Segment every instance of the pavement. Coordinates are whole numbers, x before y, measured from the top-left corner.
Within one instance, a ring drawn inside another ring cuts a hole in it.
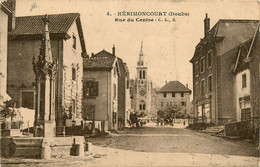
[[[8,166],[12,167],[17,166],[47,167],[52,166],[62,166],[64,167],[71,166],[75,167],[80,166],[220,166],[218,167],[227,166],[243,166],[250,167],[260,166],[259,161],[259,153],[254,144],[240,141],[232,141],[191,131],[186,129],[180,125],[177,125],[173,127],[157,127],[153,124],[149,124],[140,129],[132,128],[126,129],[117,133],[113,133],[109,135],[92,138],[88,138],[87,140],[93,143],[93,152],[87,152],[84,157],[77,157],[73,156],[69,157],[59,157],[48,160],[39,160],[15,158],[7,158],[1,160],[3,167]]]

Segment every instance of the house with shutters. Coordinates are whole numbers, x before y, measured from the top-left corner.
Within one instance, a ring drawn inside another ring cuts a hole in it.
[[[190,61],[193,66],[193,97],[195,117],[199,122],[203,122],[219,124],[223,124],[231,122],[240,121],[245,118],[253,118],[253,114],[250,105],[257,106],[258,102],[258,109],[254,109],[254,113],[259,113],[259,100],[257,100],[257,96],[259,96],[259,79],[259,61],[259,47],[256,42],[258,38],[259,20],[243,20],[221,19],[210,29],[210,20],[206,13],[206,17],[204,20],[204,36],[197,45],[193,56]],[[254,92],[254,100],[252,100],[251,95],[250,94]],[[252,54],[255,59],[251,58],[250,54]],[[254,63],[257,59],[258,63]],[[253,75],[255,77],[249,77]],[[253,71],[251,68],[252,65]]]
[[[190,107],[191,105],[190,100],[191,90],[187,87],[189,86],[184,86],[183,84],[178,81],[173,81],[167,82],[167,80],[165,84],[158,92],[158,97],[159,101],[158,104],[158,108],[159,110],[163,110],[167,108],[168,107],[178,108],[183,115],[190,115]]]
[[[112,54],[104,50],[96,54],[94,54],[89,58],[84,59],[83,92],[83,117],[85,121],[89,121],[94,122],[96,128],[105,131],[109,130],[118,129],[118,119],[119,115],[118,106],[119,97],[118,93],[119,87],[118,81],[121,74],[118,59],[115,55],[115,49],[113,46],[113,52]]]
[[[83,86],[82,82],[83,72],[83,58],[87,57],[83,32],[79,13],[65,13],[63,14],[54,14],[48,15],[49,19],[49,27],[51,51],[53,56],[53,60],[57,65],[55,87],[55,101],[56,123],[57,126],[71,126],[72,122],[76,122],[76,125],[81,125],[82,115],[82,96]],[[39,55],[41,44],[41,39],[43,38],[44,24],[42,20],[45,16],[43,15],[39,15],[35,16],[30,16],[14,17],[13,21],[14,25],[13,29],[9,30],[8,35],[7,81],[7,92],[12,97],[11,106],[35,109],[35,99],[36,95],[35,86],[35,77],[32,64],[33,58]]]

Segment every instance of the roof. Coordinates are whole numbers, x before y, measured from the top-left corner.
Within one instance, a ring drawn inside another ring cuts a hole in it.
[[[165,85],[159,90],[159,93],[163,93],[178,92],[190,92],[191,94],[191,90],[178,81],[171,81],[169,82]]]
[[[104,50],[94,55],[90,58],[86,59],[84,59],[84,68],[87,69],[109,69],[113,68],[113,65],[116,58],[117,57],[108,52]]]
[[[49,20],[50,20],[49,27],[50,37],[61,37],[67,39],[71,37],[67,33],[70,28],[75,21],[76,21],[81,47],[83,54],[83,58],[86,54],[86,49],[83,32],[80,19],[80,14],[78,13],[66,13],[62,14],[48,14]],[[37,15],[35,16],[30,16],[16,17],[15,24],[15,28],[11,31],[9,33],[10,36],[15,37],[22,37],[37,38],[41,39],[44,28],[44,24],[42,20],[45,16],[46,15]]]
[[[15,29],[13,31],[9,32],[9,35],[33,35],[42,34],[42,33],[44,29],[44,24],[42,20],[45,16],[46,15],[38,15],[36,16],[30,16],[16,17]],[[54,14],[48,15],[50,21],[49,25],[49,29],[50,33],[55,34],[63,34],[67,32],[73,23],[80,15],[79,13],[66,13],[64,14]]]
[[[255,32],[255,34],[252,38],[245,42],[240,45],[239,47],[237,56],[235,66],[233,70],[234,72],[238,72],[246,68],[249,68],[250,57],[252,48],[253,45],[256,37],[259,31],[259,24],[258,27]]]
[[[237,48],[243,43],[253,38],[256,29],[259,23],[259,20],[236,20],[220,19],[209,32],[209,33],[208,37],[204,37],[198,44],[196,47],[194,55],[190,62],[195,62],[202,54],[203,56],[203,51],[204,47],[206,51],[208,49],[211,49],[207,47],[212,43],[214,44],[215,42],[222,41],[221,49],[220,50],[218,54],[222,55],[231,50],[232,49]]]
[[[10,3],[6,1],[2,1],[4,2],[0,2],[0,6],[1,10],[5,12],[6,14],[10,15],[12,13],[13,9]]]

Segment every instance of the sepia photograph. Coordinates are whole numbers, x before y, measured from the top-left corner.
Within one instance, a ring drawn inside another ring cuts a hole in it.
[[[259,156],[260,90],[260,0],[252,0],[112,0],[0,0],[0,116],[1,132],[0,139],[1,149],[0,167],[83,167],[87,166],[92,167],[166,167],[255,167],[260,166]]]

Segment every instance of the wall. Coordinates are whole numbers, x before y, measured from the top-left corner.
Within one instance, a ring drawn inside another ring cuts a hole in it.
[[[167,102],[170,107],[172,102],[172,105],[176,104],[181,106],[181,111],[184,113],[189,113],[190,107],[190,93],[186,92],[184,93],[184,97],[181,97],[181,93],[178,92],[178,94],[176,91],[175,96],[176,97],[172,97],[172,93],[166,93],[166,97],[164,97],[164,93],[159,93],[158,99],[159,99],[158,105],[160,110],[163,110],[166,106],[167,108]],[[186,106],[182,106],[181,103],[182,102],[186,102]],[[163,102],[163,106],[161,105]]]
[[[227,52],[223,55],[220,55],[218,71],[219,71],[217,84],[219,85],[218,94],[218,118],[220,122],[219,121],[220,124],[236,120],[236,102],[234,93],[233,88],[234,90],[235,79],[235,75],[232,71],[236,60],[238,48],[233,48],[233,49]]]
[[[10,39],[8,42],[8,46],[7,71],[8,75],[7,76],[7,89],[8,93],[12,98],[12,102],[16,103],[16,107],[20,107],[21,106],[20,101],[20,90],[34,90],[35,79],[35,75],[33,71],[33,64],[32,66],[33,56],[37,57],[36,58],[36,61],[40,53],[39,49],[41,45],[41,41],[39,40],[27,39]],[[59,51],[58,46],[58,41],[56,40],[51,40],[52,53],[54,58],[55,61],[56,59]]]
[[[67,33],[72,37],[68,40],[64,40],[64,44],[63,63],[63,88],[62,105],[64,109],[64,111],[68,113],[69,111],[69,107],[72,106],[72,100],[76,100],[76,111],[72,119],[76,120],[77,124],[81,124],[80,123],[82,116],[81,112],[82,110],[82,100],[83,86],[82,82],[83,76],[83,59],[81,56],[82,51],[81,48],[80,41],[76,24],[76,22],[74,22]],[[76,68],[76,79],[72,81],[72,68]],[[73,48],[73,34],[76,38],[76,49]]]
[[[118,114],[119,116],[118,109],[118,71],[116,75],[112,72],[111,77],[111,83],[110,87],[111,93],[111,107],[110,112],[111,110],[109,125],[109,130],[112,129],[116,129],[117,131],[118,127]],[[118,66],[118,61],[116,60],[113,65],[113,68],[120,68]],[[116,96],[114,99],[113,95],[114,89],[114,83],[116,86]],[[116,114],[116,118],[114,118],[116,122],[115,122],[113,126],[113,112],[117,113]],[[113,69],[111,70],[114,71]]]
[[[259,133],[259,128],[258,130],[256,129],[260,127],[259,126],[260,118],[259,119],[260,109],[260,42],[259,29],[257,35],[256,33],[256,38],[251,51],[250,73],[250,78],[251,82],[250,83],[250,87],[251,101],[252,113],[251,117],[255,118],[254,119],[254,123],[253,125],[255,129],[254,130],[257,137]]]
[[[111,96],[111,90],[109,89],[111,86],[111,79],[110,74],[112,72],[104,71],[96,71],[84,70],[84,82],[88,80],[94,80],[98,82],[98,96],[95,98],[84,99],[83,102],[84,107],[86,107],[86,105],[95,105],[95,120],[100,121],[108,121],[108,115],[111,111],[111,102],[110,104]]]
[[[122,125],[120,126],[125,126],[126,110],[126,83],[127,85],[126,81],[127,81],[125,69],[122,60],[118,59],[120,74],[120,76],[118,78],[118,116],[119,120],[121,120]]]
[[[250,101],[246,102],[240,107],[239,97],[240,98],[241,98],[245,96],[250,96],[250,71],[251,70],[247,69],[240,72],[236,75],[235,85],[236,91],[236,109],[236,119],[237,121],[241,121],[241,109],[246,108],[251,108],[251,106]],[[244,88],[242,88],[242,75],[243,75],[246,74],[246,87]]]
[[[5,13],[0,9],[0,45],[0,91],[1,95],[4,95],[6,93],[7,81],[7,39],[8,21],[8,17],[6,13]],[[0,98],[0,105],[2,105],[3,99]]]

